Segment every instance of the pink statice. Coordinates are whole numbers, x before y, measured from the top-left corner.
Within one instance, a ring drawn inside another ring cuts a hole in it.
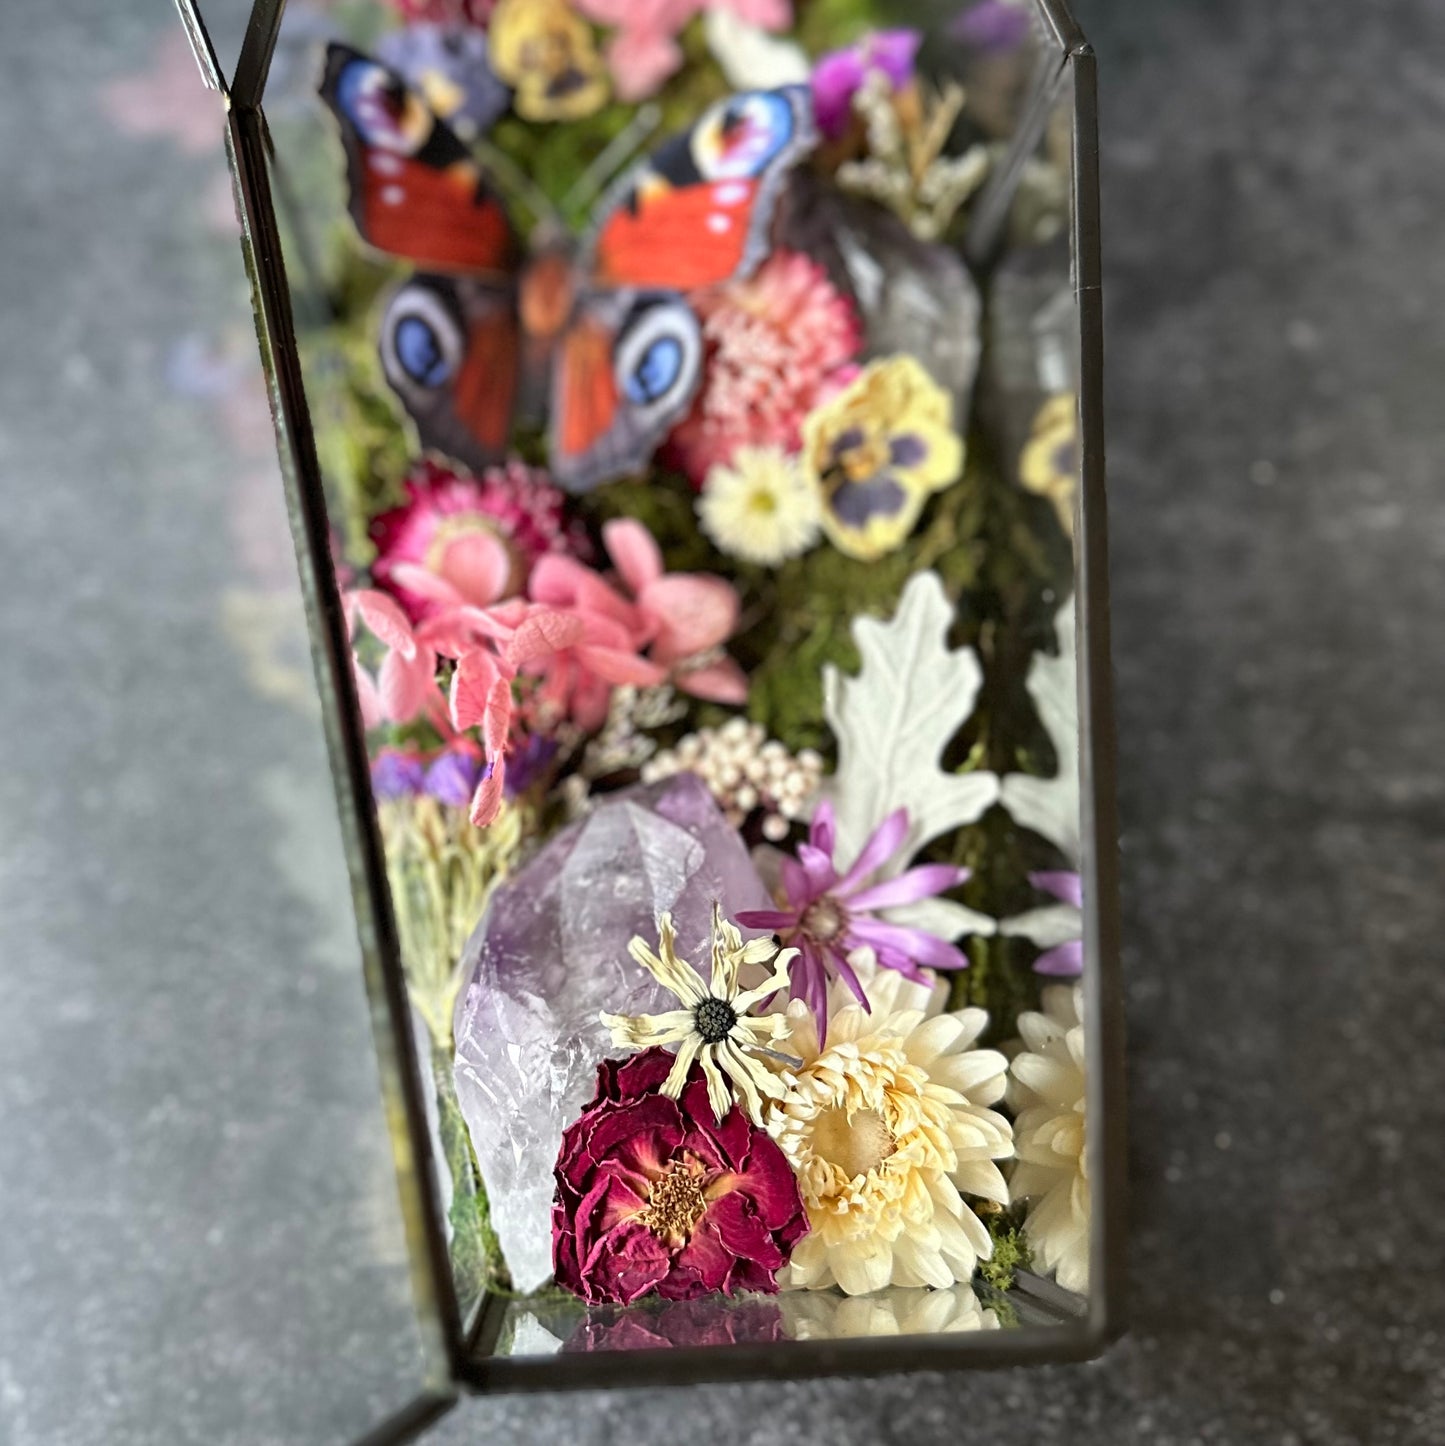
[[[875,830],[850,868],[840,873],[835,863],[836,827],[832,804],[823,802],[816,811],[807,842],[800,845],[796,857],[782,859],[783,908],[739,913],[736,922],[745,928],[775,931],[786,947],[799,950],[790,974],[792,998],[803,1000],[817,1017],[821,1039],[827,1030],[829,980],[840,977],[866,1011],[871,1007],[848,955],[867,947],[880,967],[895,970],[914,982],[926,982],[921,968],[955,970],[967,967],[968,957],[953,944],[922,929],[891,922],[881,913],[944,893],[968,880],[970,871],[945,864],[923,864],[891,877],[875,878],[896,855],[908,836],[908,810],[896,810]]]
[[[406,503],[374,520],[370,533],[379,553],[373,572],[378,585],[395,595],[415,623],[457,606],[485,607],[523,592],[535,562],[551,552],[587,555],[586,535],[566,518],[564,496],[545,473],[514,460],[475,478],[423,460],[405,480]]]
[[[731,282],[698,299],[708,353],[703,386],[693,413],[672,436],[669,455],[699,487],[714,465],[730,465],[739,447],[778,447],[793,453],[801,446],[802,424],[810,413],[853,380],[863,344],[862,328],[854,303],[833,286],[824,268],[802,253],[779,249],[752,277]]]
[[[575,8],[591,20],[614,31],[605,55],[618,99],[632,103],[652,96],[681,66],[685,57],[677,37],[698,14],[711,9],[726,10],[748,23],[772,32],[788,28],[792,19],[791,0],[574,0]]]

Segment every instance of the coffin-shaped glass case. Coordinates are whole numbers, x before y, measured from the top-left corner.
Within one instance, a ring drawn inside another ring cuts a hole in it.
[[[242,239],[275,416],[427,1359],[416,1405],[374,1437],[403,1440],[464,1392],[525,1391],[1061,1361],[1096,1355],[1121,1328],[1123,1109],[1109,670],[1095,60],[1062,0],[683,6],[660,32],[597,0],[255,5],[233,78],[222,74],[196,0],[177,0],[205,80],[224,96]]]

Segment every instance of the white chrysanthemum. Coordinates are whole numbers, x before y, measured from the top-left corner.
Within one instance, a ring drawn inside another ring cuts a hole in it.
[[[897,1288],[862,1297],[839,1296],[831,1292],[787,1291],[778,1298],[785,1330],[790,1338],[801,1340],[825,1340],[895,1336],[913,1337],[1000,1329],[997,1312],[982,1305],[971,1284],[963,1283],[944,1291]]]
[[[965,1195],[1007,1204],[1008,1188],[995,1161],[1012,1155],[1011,1128],[1006,1118],[990,1108],[1004,1093],[1008,1063],[999,1052],[973,1048],[987,1021],[982,1009],[942,1014],[947,985],[930,990],[891,970],[866,970],[865,986],[873,1012],[850,1003],[829,1019],[826,1048],[820,1051],[813,1014],[799,1001],[788,1007],[789,1035],[778,1047],[803,1058],[802,1068],[784,1072],[787,1095],[768,1107],[768,1128],[795,1168],[812,1229],[795,1249],[783,1283],[788,1288],[822,1289],[836,1283],[848,1296],[867,1294],[890,1285],[947,1287],[972,1279],[978,1260],[992,1255],[992,1240]]]
[[[779,448],[743,446],[735,452],[731,465],[716,464],[708,473],[697,508],[703,530],[722,552],[745,561],[773,567],[810,549],[819,538],[820,512],[816,491],[804,476],[798,461]]]
[[[1056,985],[1043,992],[1043,1013],[1023,1013],[1018,1021],[1024,1049],[1013,1061],[1010,1103],[1016,1103],[1015,1146],[1017,1160],[1009,1184],[1015,1198],[1031,1201],[1024,1226],[1038,1267],[1054,1272],[1059,1285],[1081,1294],[1088,1291],[1091,1211],[1086,1145],[1086,1080],[1082,988]]]

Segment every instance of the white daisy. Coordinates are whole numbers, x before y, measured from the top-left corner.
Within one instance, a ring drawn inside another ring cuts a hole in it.
[[[682,1002],[683,1008],[659,1015],[629,1016],[601,1013],[616,1047],[642,1049],[654,1046],[677,1046],[675,1061],[661,1093],[679,1099],[694,1061],[702,1066],[714,1115],[720,1123],[737,1101],[755,1125],[763,1124],[763,1096],[781,1098],[784,1087],[774,1072],[746,1051],[765,1050],[787,1030],[787,1021],[779,1014],[750,1017],[748,1011],[787,986],[789,967],[798,950],[779,951],[771,937],[744,943],[740,931],[714,905],[710,987],[705,987],[695,969],[676,953],[676,932],[670,914],[659,918],[659,945],[656,953],[641,936],[630,941],[629,954]],[[775,972],[758,988],[740,992],[739,979],[742,966],[770,964]]]
[[[927,988],[891,970],[870,970],[858,951],[872,1013],[851,1002],[830,1016],[826,1048],[820,1051],[813,1014],[800,1001],[789,1005],[787,1051],[803,1056],[803,1068],[783,1072],[788,1094],[768,1109],[768,1127],[795,1167],[812,1229],[795,1249],[784,1284],[793,1288],[823,1289],[835,1283],[849,1296],[867,1294],[890,1285],[948,1287],[971,1280],[979,1260],[992,1256],[992,1238],[964,1196],[1008,1203],[1009,1190],[995,1161],[1013,1154],[1011,1128],[1006,1118],[989,1107],[1004,1094],[1008,1066],[1003,1054],[973,1047],[988,1021],[980,1009],[941,1013],[948,986]]]
[[[1018,1105],[1015,1132],[1017,1163],[1009,1180],[1013,1195],[1031,1201],[1025,1227],[1038,1267],[1054,1272],[1059,1285],[1084,1295],[1089,1283],[1091,1201],[1087,1169],[1085,1040],[1082,1022],[1083,996],[1079,986],[1054,986],[1043,991],[1043,1012],[1022,1014],[1018,1022],[1024,1048],[1013,1060],[1010,1099]]]
[[[820,508],[817,494],[804,475],[797,459],[776,447],[743,447],[736,450],[731,465],[715,464],[708,473],[697,505],[702,529],[721,551],[744,561],[771,567],[806,552],[819,540]]]

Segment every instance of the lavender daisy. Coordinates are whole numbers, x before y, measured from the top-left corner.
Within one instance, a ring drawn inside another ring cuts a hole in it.
[[[836,833],[833,806],[825,801],[814,814],[809,841],[799,846],[797,859],[783,859],[781,881],[787,907],[739,914],[736,921],[747,928],[771,930],[780,936],[784,945],[799,950],[790,970],[791,998],[802,999],[815,1014],[821,1036],[826,1030],[829,978],[839,977],[867,1011],[868,999],[848,956],[858,949],[871,949],[878,965],[923,983],[922,967],[951,970],[968,967],[968,957],[955,945],[924,930],[887,921],[881,913],[946,892],[969,879],[969,871],[947,864],[928,864],[870,883],[893,859],[905,842],[910,822],[906,808],[894,812],[874,831],[851,867],[841,874],[835,863]]]

